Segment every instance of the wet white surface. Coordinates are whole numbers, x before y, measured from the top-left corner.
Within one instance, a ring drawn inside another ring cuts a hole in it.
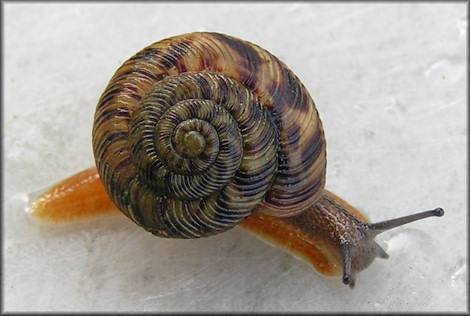
[[[467,257],[467,132],[466,88],[467,20],[465,3],[354,3],[239,3],[138,3],[134,4],[48,3],[37,4],[4,2],[4,97],[3,289],[4,311],[401,311],[467,311],[468,262]],[[63,227],[42,227],[32,222],[23,211],[25,194],[45,187],[93,164],[90,135],[95,105],[112,74],[123,61],[148,44],[170,36],[198,30],[217,31],[233,35],[258,44],[282,59],[301,79],[315,100],[324,125],[328,146],[327,188],[341,196],[376,221],[441,206],[447,211],[444,217],[427,219],[389,232],[378,238],[391,257],[387,260],[376,260],[369,269],[359,274],[356,288],[352,291],[336,279],[322,277],[306,264],[260,241],[239,227],[215,237],[198,240],[168,240],[152,237],[121,216]]]

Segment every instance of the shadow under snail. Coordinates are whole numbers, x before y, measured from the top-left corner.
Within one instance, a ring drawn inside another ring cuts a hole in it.
[[[374,240],[375,236],[388,229],[430,216],[441,216],[445,213],[441,208],[373,224],[352,206],[325,189],[326,157],[326,144],[321,122],[313,101],[305,87],[286,65],[270,53],[256,45],[224,34],[197,32],[168,38],[148,46],[126,61],[115,73],[101,97],[96,108],[92,137],[96,166],[73,176],[52,187],[30,203],[28,211],[32,217],[47,222],[65,222],[113,211],[117,208],[134,222],[156,236],[171,238],[198,238],[218,234],[238,225],[304,259],[325,275],[342,275],[342,282],[354,288],[356,274],[370,265],[375,257],[388,258],[387,254]]]

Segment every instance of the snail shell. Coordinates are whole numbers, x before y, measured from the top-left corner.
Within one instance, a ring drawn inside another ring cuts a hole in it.
[[[220,233],[237,225],[253,212],[282,217],[298,214],[319,200],[325,184],[326,148],[323,130],[314,102],[301,82],[279,59],[257,45],[224,34],[199,32],[172,37],[148,46],[126,61],[115,73],[98,102],[93,125],[93,147],[97,169],[108,193],[119,209],[136,223],[157,236],[177,238],[195,238]]]

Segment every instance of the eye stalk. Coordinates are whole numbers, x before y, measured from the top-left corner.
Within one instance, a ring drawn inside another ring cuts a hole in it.
[[[397,218],[380,222],[372,223],[363,222],[359,229],[363,235],[360,240],[345,241],[340,247],[340,251],[343,259],[343,275],[342,280],[345,285],[349,285],[351,289],[354,288],[355,282],[355,275],[360,271],[368,267],[376,257],[387,259],[389,256],[380,245],[375,242],[374,238],[379,234],[394,228],[400,226],[429,217],[440,217],[444,215],[444,211],[441,207],[435,209],[426,211]]]
[[[397,218],[389,220],[379,222],[375,223],[365,223],[366,228],[370,230],[372,235],[376,236],[383,232],[394,228],[400,226],[419,220],[429,217],[442,217],[444,214],[444,210],[441,208],[437,208],[435,209],[426,211]]]

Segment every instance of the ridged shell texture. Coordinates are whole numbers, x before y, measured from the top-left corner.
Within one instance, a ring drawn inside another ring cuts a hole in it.
[[[254,211],[274,216],[289,216],[301,212],[317,201],[323,189],[325,180],[326,150],[322,126],[313,101],[299,79],[277,58],[257,45],[223,34],[202,32],[180,35],[160,41],[145,48],[125,62],[115,73],[101,97],[96,109],[93,131],[93,147],[98,171],[112,200],[121,211],[139,225],[157,236],[179,238],[198,238],[222,232],[238,224]]]

